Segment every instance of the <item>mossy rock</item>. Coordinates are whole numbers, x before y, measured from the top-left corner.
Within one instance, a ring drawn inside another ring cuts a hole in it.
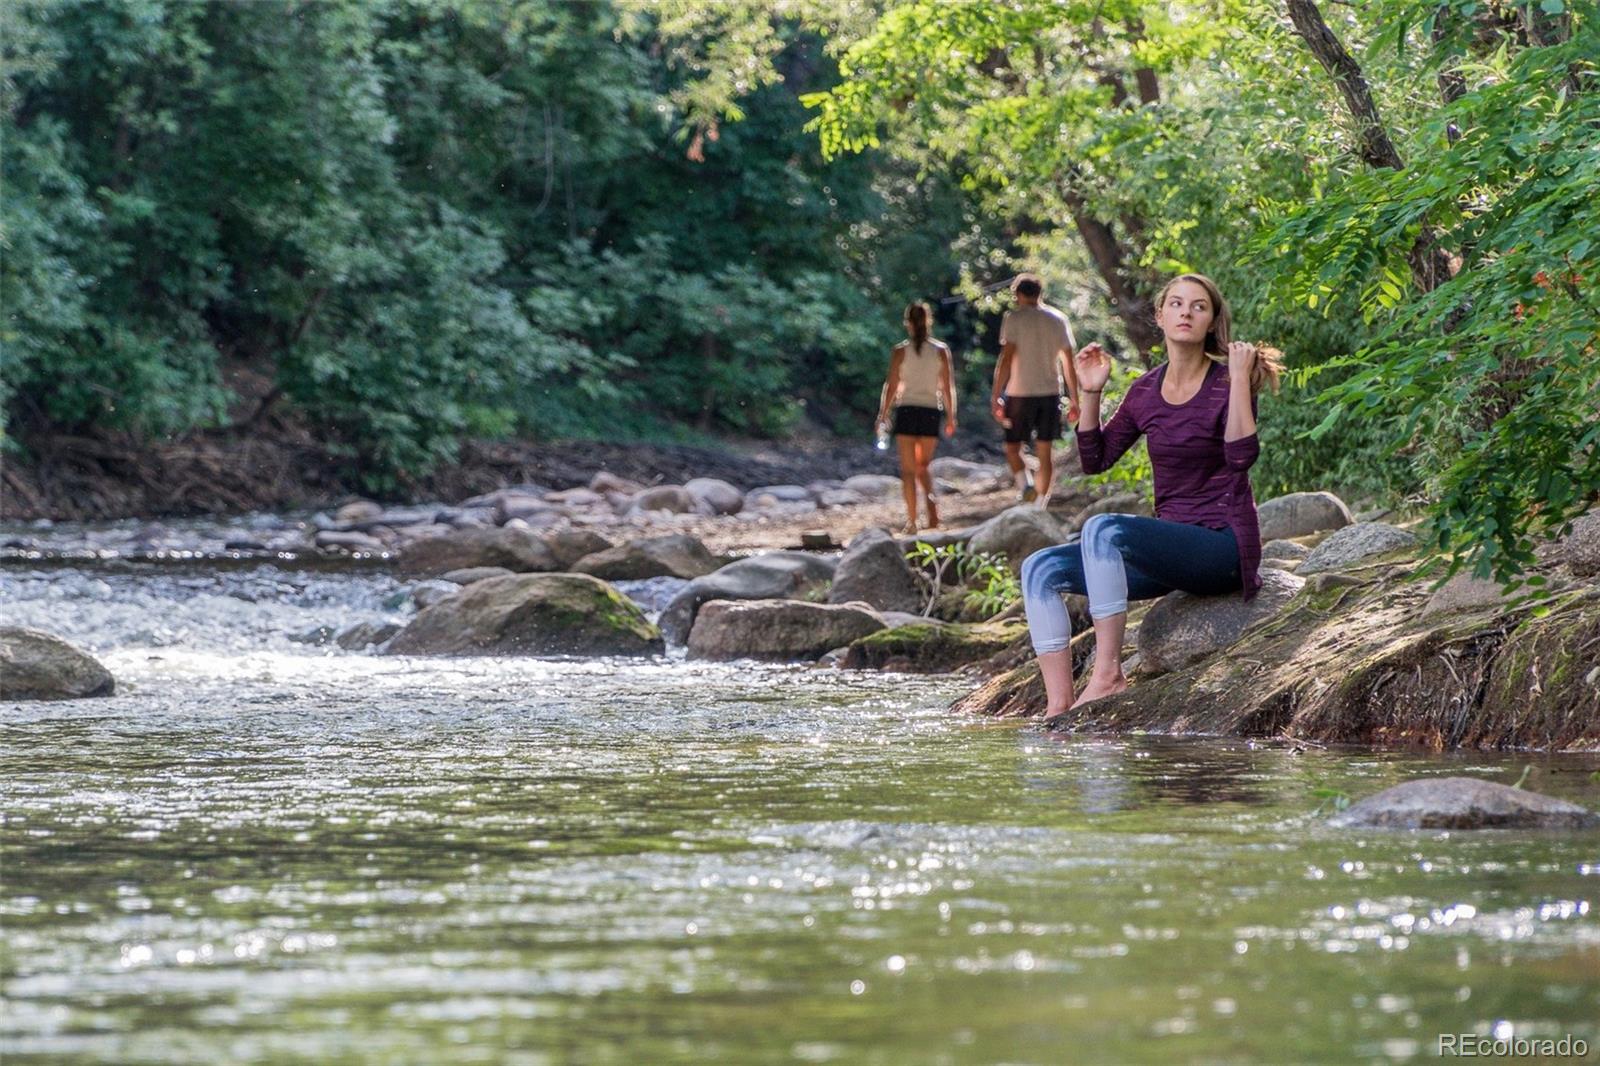
[[[1018,620],[976,624],[942,624],[930,622],[898,626],[863,637],[850,645],[843,666],[854,669],[879,669],[890,668],[913,673],[943,673],[988,660],[1005,651],[1028,632],[1026,623]]]
[[[528,574],[488,579],[466,587],[457,595],[425,609],[386,645],[386,654],[421,655],[651,655],[665,650],[660,634],[635,604],[600,579],[580,574]]]

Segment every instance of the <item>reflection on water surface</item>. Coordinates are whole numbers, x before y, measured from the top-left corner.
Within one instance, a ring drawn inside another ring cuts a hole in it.
[[[111,700],[0,706],[0,780],[4,780],[3,975],[5,1062],[703,1062],[1405,1061],[1434,1055],[1437,1033],[1577,1034],[1600,1048],[1600,835],[1351,833],[1326,830],[1312,814],[1328,789],[1357,796],[1414,774],[1478,773],[1514,781],[1528,759],[1291,751],[1231,742],[1046,737],[1030,726],[967,720],[944,711],[960,682],[741,664],[384,659],[300,645],[287,638],[318,625],[390,616],[397,583],[385,576],[132,572],[5,573],[6,613],[92,639],[122,686]],[[1594,757],[1537,760],[1532,786],[1600,808]]]

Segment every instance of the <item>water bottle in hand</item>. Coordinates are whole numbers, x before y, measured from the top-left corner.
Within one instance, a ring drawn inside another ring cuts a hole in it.
[[[889,448],[890,436],[889,427],[887,423],[881,421],[876,424],[876,435],[875,446],[878,451],[885,451]]]

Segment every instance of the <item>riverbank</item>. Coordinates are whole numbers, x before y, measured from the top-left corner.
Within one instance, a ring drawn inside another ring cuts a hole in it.
[[[641,484],[680,483],[695,477],[714,477],[742,487],[844,479],[861,473],[896,473],[897,456],[874,449],[866,426],[859,437],[843,438],[805,431],[782,441],[731,439],[697,443],[594,441],[467,441],[457,462],[426,474],[404,477],[381,493],[363,481],[363,469],[338,447],[317,439],[302,427],[280,425],[248,432],[214,429],[156,441],[110,432],[94,436],[60,434],[26,439],[14,453],[0,455],[0,521],[93,522],[329,509],[358,496],[396,505],[470,497],[509,485],[534,483],[560,490],[588,484],[600,470]],[[1001,462],[997,434],[964,429],[953,441],[941,442],[940,453],[983,462]]]

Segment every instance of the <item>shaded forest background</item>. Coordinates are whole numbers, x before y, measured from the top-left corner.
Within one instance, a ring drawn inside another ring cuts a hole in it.
[[[1294,371],[1284,394],[1266,400],[1257,494],[1321,487],[1428,507],[1437,543],[1482,570],[1510,574],[1600,490],[1596,272],[1600,265],[1600,103],[1594,6],[1558,0],[1136,3],[769,0],[760,3],[351,0],[223,4],[22,1],[0,6],[4,358],[0,395],[8,460],[23,467],[61,439],[137,448],[138,442],[300,433],[372,491],[402,496],[481,441],[778,439],[802,427],[863,439],[904,302],[932,298],[981,422],[999,287],[1019,268],[1039,269],[1079,330],[1118,349],[1129,377],[1161,356],[1148,302],[1164,278],[1181,269],[1211,273],[1234,301],[1239,334],[1283,347]]]

